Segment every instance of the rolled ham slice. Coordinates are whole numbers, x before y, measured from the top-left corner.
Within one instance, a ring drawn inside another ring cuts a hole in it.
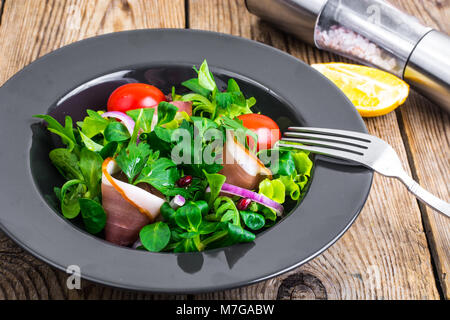
[[[237,142],[231,132],[227,130],[227,139],[224,145],[223,156],[223,167],[220,173],[226,176],[226,182],[233,185],[249,190],[253,190],[257,188],[260,182],[266,178],[272,179],[272,173],[270,169],[266,168],[261,161],[241,144]]]
[[[178,112],[185,112],[190,116],[192,116],[192,102],[190,101],[171,101],[170,103],[178,108]]]
[[[107,241],[123,246],[127,246],[133,244],[138,238],[140,230],[146,225],[154,221],[159,215],[161,205],[165,202],[165,200],[143,189],[125,182],[115,179],[112,175],[120,170],[114,159],[108,158],[104,160],[102,167],[102,204],[107,215],[107,220],[105,228],[105,236]]]

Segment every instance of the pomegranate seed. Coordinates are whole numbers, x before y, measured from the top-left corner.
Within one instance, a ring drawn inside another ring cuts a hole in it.
[[[192,181],[192,176],[188,175],[186,176],[185,176],[181,178],[177,181],[177,185],[180,187],[185,187],[189,185]]]
[[[251,203],[252,202],[251,199],[245,198],[241,198],[237,203],[237,209],[242,211],[247,209]]]

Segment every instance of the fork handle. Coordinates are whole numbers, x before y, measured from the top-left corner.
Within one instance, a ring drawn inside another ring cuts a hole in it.
[[[416,196],[420,200],[435,210],[449,217],[450,217],[450,204],[435,196],[423,188],[415,181],[405,172],[403,171],[397,178],[404,183],[408,190]]]

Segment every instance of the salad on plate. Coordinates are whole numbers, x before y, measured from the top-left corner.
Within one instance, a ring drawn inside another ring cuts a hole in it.
[[[305,194],[310,180],[313,163],[307,152],[278,147],[277,143],[281,136],[280,128],[270,117],[251,111],[257,100],[246,97],[235,80],[230,77],[226,88],[218,88],[205,60],[198,69],[194,67],[198,76],[181,83],[189,92],[181,95],[174,90],[167,95],[151,84],[130,83],[117,88],[109,97],[106,111],[88,110],[84,120],[74,124],[70,116],[65,116],[65,123],[61,124],[49,115],[35,115],[47,122],[47,129],[60,137],[63,147],[54,148],[49,154],[50,160],[67,182],[54,188],[63,216],[68,219],[81,219],[87,232],[98,235],[115,244],[155,252],[193,252],[253,241],[257,233],[274,225],[286,212],[285,207],[299,203]]]

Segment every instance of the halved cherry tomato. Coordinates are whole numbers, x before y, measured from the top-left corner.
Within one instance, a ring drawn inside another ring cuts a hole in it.
[[[243,121],[243,126],[253,131],[257,134],[258,138],[257,145],[257,150],[263,150],[272,148],[275,143],[281,138],[281,133],[279,128],[275,121],[268,117],[264,115],[258,114],[245,114],[238,117],[238,119]],[[249,141],[249,147],[252,148],[253,141]]]
[[[107,111],[119,111],[124,113],[130,110],[144,108],[149,108],[157,106],[162,101],[166,100],[165,96],[161,90],[152,85],[141,83],[132,83],[119,86],[110,96],[108,100],[107,107]]]

